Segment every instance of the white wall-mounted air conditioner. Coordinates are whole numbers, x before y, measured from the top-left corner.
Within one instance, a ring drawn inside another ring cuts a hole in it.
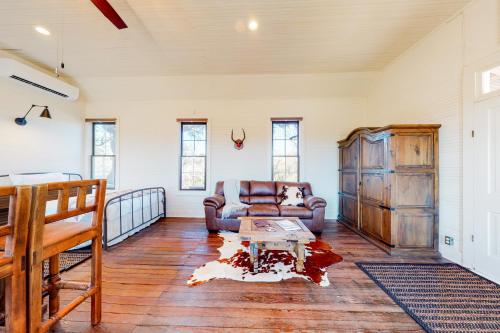
[[[4,77],[18,82],[25,85],[52,95],[60,97],[66,100],[73,101],[77,100],[79,96],[79,88],[76,87],[36,69],[13,59],[7,58],[0,58],[0,77]]]

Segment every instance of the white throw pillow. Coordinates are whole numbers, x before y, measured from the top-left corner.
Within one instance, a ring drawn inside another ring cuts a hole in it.
[[[296,187],[290,186],[283,186],[283,189],[281,193],[281,199],[282,197],[281,205],[290,206],[303,206],[304,204],[303,193],[303,188]]]

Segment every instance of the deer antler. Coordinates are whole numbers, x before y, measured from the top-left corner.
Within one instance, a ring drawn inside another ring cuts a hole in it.
[[[236,143],[236,142],[234,138],[234,134],[232,129],[231,133],[231,137],[232,141]]]
[[[243,133],[243,137],[242,141],[244,141],[246,137],[246,135],[244,129],[242,128]]]

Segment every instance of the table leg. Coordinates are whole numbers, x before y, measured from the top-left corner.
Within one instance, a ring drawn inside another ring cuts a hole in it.
[[[253,265],[253,271],[256,272],[258,271],[258,244],[256,243],[250,243],[250,261]]]
[[[305,252],[305,245],[297,242],[296,247],[297,260],[296,265],[296,271],[300,273],[301,272],[302,272],[304,268]]]

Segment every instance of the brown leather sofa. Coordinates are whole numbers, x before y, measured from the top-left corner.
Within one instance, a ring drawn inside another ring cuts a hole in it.
[[[221,216],[225,201],[223,189],[223,182],[219,181],[216,185],[215,194],[205,199],[204,202],[206,222],[206,226],[209,231],[225,230],[238,231],[240,223],[237,217],[248,216],[299,217],[304,224],[313,232],[317,233],[321,233],[324,227],[324,219],[326,203],[324,199],[313,196],[310,184],[306,182],[297,183],[293,182],[251,181],[240,181],[240,201],[251,206],[248,208],[242,209],[226,219],[222,219]],[[304,207],[292,206],[284,206],[280,205],[281,199],[279,195],[282,191],[283,185],[304,187]]]

